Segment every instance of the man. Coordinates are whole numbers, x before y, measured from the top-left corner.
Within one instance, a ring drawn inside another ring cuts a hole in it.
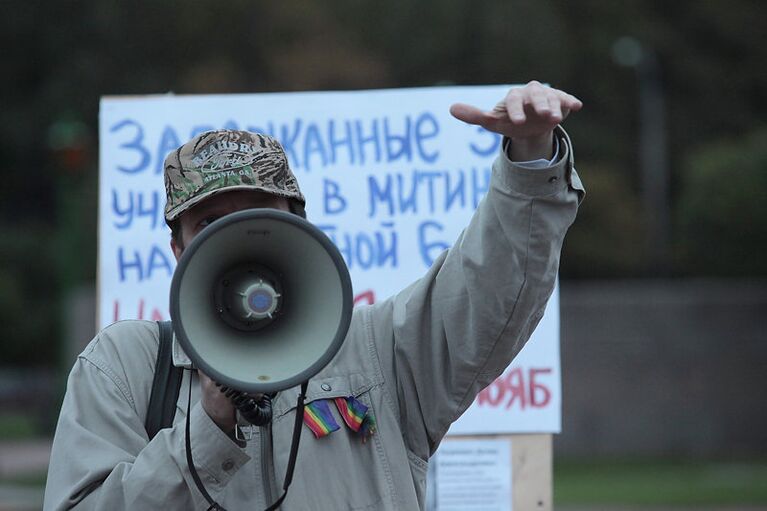
[[[346,341],[331,363],[310,381],[307,402],[321,404],[339,427],[318,439],[305,427],[293,482],[281,510],[407,510],[424,508],[427,463],[452,422],[463,413],[480,390],[495,379],[518,353],[541,318],[554,284],[563,236],[574,218],[583,190],[573,166],[571,142],[558,125],[570,112],[581,109],[581,101],[561,91],[533,82],[513,90],[489,113],[460,103],[450,108],[454,117],[504,135],[502,153],[493,166],[490,190],[453,248],[441,255],[424,277],[390,299],[355,310]],[[243,446],[232,438],[237,421],[232,405],[209,378],[195,370],[185,371],[174,425],[149,440],[144,425],[158,343],[156,323],[126,320],[103,329],[80,356],[70,376],[53,447],[45,499],[45,509],[204,509],[209,507],[192,480],[184,450],[184,421],[189,413],[192,452],[197,473],[210,495],[226,509],[263,509],[276,500],[288,460],[297,389],[280,392],[273,400],[273,420]],[[303,199],[279,143],[265,136],[224,130],[206,133],[185,144],[166,159],[167,220],[173,231],[171,245],[177,259],[191,240],[216,218],[247,208],[268,207],[303,214]],[[236,166],[241,156],[227,150],[240,144],[259,157],[243,161],[246,180],[203,182],[200,174],[212,157]],[[363,435],[346,425],[337,397],[360,406],[369,427]],[[187,355],[174,343],[173,361],[176,366],[191,367]],[[191,385],[192,405],[187,409],[185,396]]]

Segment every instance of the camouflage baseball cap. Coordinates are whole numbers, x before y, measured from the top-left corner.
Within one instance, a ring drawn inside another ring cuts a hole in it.
[[[167,200],[165,208],[165,220],[169,223],[191,207],[210,196],[223,192],[237,190],[248,190],[261,191],[299,202],[302,209],[306,201],[300,190],[296,179],[289,167],[285,152],[277,140],[267,135],[235,130],[216,130],[200,134],[168,155],[164,163],[164,176]]]

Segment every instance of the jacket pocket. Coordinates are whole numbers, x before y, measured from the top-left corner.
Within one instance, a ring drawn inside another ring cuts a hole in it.
[[[416,496],[422,508],[425,508],[427,485],[427,475],[429,466],[428,462],[422,459],[408,450],[407,455],[410,470],[413,478],[413,482],[416,493]]]
[[[285,509],[311,509],[335,511],[393,509],[391,472],[380,437],[377,432],[363,441],[363,436],[346,425],[333,399],[354,397],[367,407],[367,413],[375,417],[376,411],[370,394],[376,390],[366,376],[361,374],[312,379],[308,387],[306,404],[326,399],[328,407],[339,429],[317,439],[306,424],[302,424],[300,445],[292,483],[285,502]],[[282,484],[288,461],[296,410],[297,389],[290,389],[275,397],[273,404],[273,441],[274,463],[278,486]]]

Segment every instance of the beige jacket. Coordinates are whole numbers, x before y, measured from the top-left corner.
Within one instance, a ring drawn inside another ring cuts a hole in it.
[[[530,169],[511,163],[504,153],[494,163],[490,189],[467,227],[451,249],[442,255],[424,277],[387,301],[355,309],[347,340],[333,361],[310,382],[307,401],[354,395],[370,408],[377,421],[377,431],[365,444],[336,417],[341,429],[317,440],[304,426],[293,483],[281,510],[415,510],[424,508],[427,462],[453,421],[470,405],[479,391],[495,379],[522,348],[541,317],[555,281],[563,238],[575,215],[583,189],[572,164],[572,148],[565,132],[558,128],[561,159],[548,169]],[[45,509],[138,510],[180,510],[208,508],[189,475],[184,448],[184,423],[187,413],[187,391],[192,383],[191,440],[194,463],[209,493],[229,511],[264,509],[280,495],[289,453],[297,389],[281,392],[274,400],[274,420],[242,448],[216,427],[201,407],[196,372],[185,371],[174,426],[163,430],[149,443],[144,426],[158,344],[157,324],[144,321],[122,321],[102,330],[79,357],[70,375],[53,446],[45,497]],[[174,364],[189,366],[189,359],[174,342]]]

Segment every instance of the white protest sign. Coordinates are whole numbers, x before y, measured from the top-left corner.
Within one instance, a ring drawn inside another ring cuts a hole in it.
[[[463,102],[489,109],[506,93],[506,85],[339,92],[250,94],[246,95],[103,97],[100,112],[100,160],[98,325],[102,327],[120,319],[168,319],[168,289],[175,265],[163,216],[164,197],[162,167],[166,154],[197,134],[210,129],[231,128],[259,131],[275,136],[282,144],[307,200],[308,218],[325,232],[339,248],[349,268],[354,287],[356,303],[371,303],[388,297],[421,276],[436,257],[455,240],[489,187],[490,165],[499,152],[500,136],[453,119],[447,110],[453,102]],[[475,404],[452,428],[450,433],[558,432],[560,428],[560,403],[558,307],[556,292],[534,337],[502,378],[481,394]]]

